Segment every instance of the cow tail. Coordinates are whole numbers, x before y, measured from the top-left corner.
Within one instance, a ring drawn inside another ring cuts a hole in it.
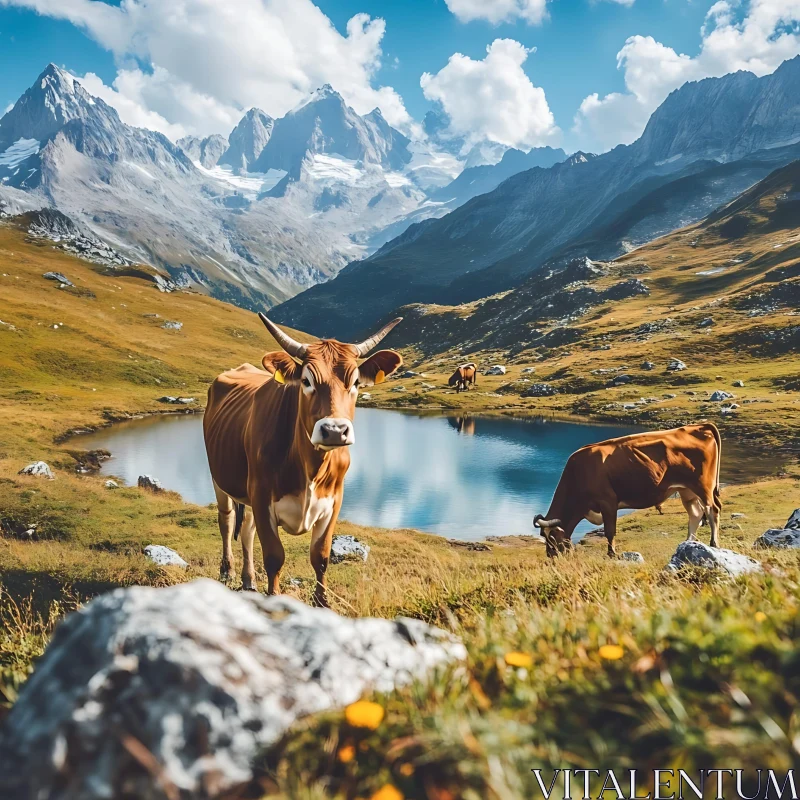
[[[709,423],[710,426],[717,445],[717,466],[716,483],[714,489],[714,499],[718,507],[721,508],[720,493],[720,476],[722,452],[722,445],[720,433],[718,429],[713,423]]]
[[[234,540],[238,540],[239,534],[241,530],[243,522],[245,510],[245,505],[242,503],[235,503],[235,515]]]

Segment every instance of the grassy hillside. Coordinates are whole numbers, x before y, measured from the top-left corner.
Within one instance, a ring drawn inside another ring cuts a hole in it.
[[[531,279],[517,290],[458,307],[408,305],[402,310],[407,319],[397,332],[405,345],[415,353],[413,368],[426,376],[400,382],[407,392],[391,392],[397,384],[378,389],[372,396],[381,404],[457,407],[463,410],[492,410],[507,413],[572,413],[665,426],[702,418],[713,420],[727,434],[754,440],[760,447],[800,447],[800,238],[800,161],[776,172],[704,222],[682,229],[607,264],[575,265],[563,273]],[[422,384],[440,386],[458,363],[476,359],[482,368],[496,362],[509,367],[506,376],[479,378],[478,391],[458,396],[440,388],[429,390]],[[548,397],[521,397],[533,382],[551,385],[557,393]],[[736,396],[727,403],[709,403],[709,395],[718,388]],[[674,372],[666,368],[673,357],[682,360],[688,369]],[[631,379],[622,385],[612,385],[619,374]],[[723,414],[722,407],[732,401],[739,407]]]
[[[355,534],[372,546],[369,562],[335,565],[329,573],[333,606],[343,614],[411,615],[454,629],[467,643],[470,662],[462,674],[440,676],[432,687],[417,687],[376,699],[387,711],[376,730],[351,728],[339,712],[307,721],[291,732],[278,752],[265,755],[261,792],[284,798],[527,798],[533,796],[531,766],[757,766],[784,769],[797,759],[800,644],[796,622],[800,568],[794,553],[757,553],[768,573],[727,583],[699,574],[672,576],[662,568],[684,534],[685,520],[678,503],[669,500],[663,517],[652,510],[621,519],[617,548],[642,551],[645,564],[608,561],[603,542],[591,537],[574,555],[550,563],[537,539],[499,538],[479,552],[418,532],[369,529],[341,523],[338,532]],[[60,616],[85,599],[116,586],[138,583],[160,585],[217,574],[220,548],[215,508],[186,504],[175,493],[152,494],[134,487],[109,490],[98,475],[75,471],[87,458],[79,452],[80,437],[61,441],[66,431],[98,425],[132,414],[163,411],[162,394],[202,398],[209,380],[218,372],[274,347],[254,315],[196,294],[160,294],[146,278],[107,275],[50,247],[33,246],[18,229],[0,224],[0,637],[0,703],[11,704]],[[784,478],[725,489],[721,544],[750,554],[752,541],[768,527],[782,524],[798,502],[800,482],[793,468]],[[314,588],[306,537],[286,537],[287,560],[282,589],[308,601]],[[191,565],[187,571],[153,566],[141,552],[151,542],[175,547]],[[522,401],[473,393],[457,397],[436,391],[437,402],[488,405]],[[45,459],[56,471],[53,482],[16,473],[35,459]],[[745,371],[763,363],[750,355],[738,366],[748,385],[766,374]],[[51,269],[64,273],[76,286],[66,290],[40,276]],[[652,279],[667,280],[671,272],[652,255]],[[633,325],[637,299],[621,302]],[[184,322],[180,331],[161,328],[165,320]],[[32,539],[19,533],[37,525]]]

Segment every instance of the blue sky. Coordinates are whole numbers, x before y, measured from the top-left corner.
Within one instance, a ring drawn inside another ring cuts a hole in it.
[[[50,60],[85,78],[86,88],[115,105],[127,122],[161,129],[173,138],[186,133],[228,132],[245,108],[256,104],[275,116],[283,114],[316,85],[329,81],[362,114],[378,104],[388,119],[403,131],[419,135],[418,123],[435,102],[450,115],[452,132],[474,142],[489,139],[524,148],[544,144],[599,151],[637,137],[652,111],[670,91],[688,80],[748,68],[762,75],[800,51],[800,0],[644,0],[367,0],[169,0],[124,0],[121,6],[94,0],[0,0],[0,110],[16,100]]]

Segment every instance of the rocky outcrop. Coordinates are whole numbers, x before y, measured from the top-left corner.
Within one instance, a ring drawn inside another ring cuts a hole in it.
[[[779,548],[783,549],[792,548],[800,548],[800,508],[797,508],[791,515],[782,529],[770,529],[755,540],[754,547],[759,548]]]
[[[138,477],[137,485],[140,488],[155,492],[159,492],[164,491],[159,480],[149,475],[143,475]]]
[[[62,622],[7,719],[0,745],[0,793],[3,797],[96,800],[118,797],[153,798],[167,796],[162,787],[170,787],[173,797],[253,796],[254,762],[264,749],[276,743],[295,719],[352,703],[369,691],[386,692],[466,658],[465,647],[448,633],[415,620],[347,619],[329,610],[313,609],[290,597],[231,592],[218,582],[205,579],[167,588],[131,587],[101,596]]]
[[[188,563],[174,550],[168,547],[161,545],[147,545],[144,549],[144,554],[152,561],[160,566],[177,566],[183,568],[188,567]]]
[[[713,548],[701,542],[688,540],[681,542],[667,565],[666,570],[677,571],[685,567],[697,567],[719,571],[733,577],[753,573],[762,572],[762,567],[759,562],[749,557],[724,548]]]
[[[43,461],[38,461],[30,464],[20,470],[18,474],[23,475],[28,475],[42,477],[53,480],[55,476],[47,463]]]

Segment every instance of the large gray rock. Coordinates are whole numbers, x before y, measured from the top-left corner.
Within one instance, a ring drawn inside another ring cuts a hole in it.
[[[138,477],[137,485],[140,488],[146,489],[155,492],[159,492],[163,491],[163,487],[161,485],[159,480],[149,475],[143,475]]]
[[[330,556],[331,563],[335,564],[348,560],[358,560],[366,562],[371,548],[366,544],[359,541],[352,535],[338,535],[333,538]]]
[[[751,573],[759,573],[763,571],[760,563],[749,557],[724,548],[713,548],[701,542],[688,540],[680,543],[677,548],[666,568],[675,571],[687,566],[699,567],[723,571],[732,577]]]
[[[8,717],[0,745],[0,796],[20,798],[46,797],[50,800],[165,797],[158,782],[174,785],[176,797],[215,797],[244,791],[253,781],[253,762],[264,748],[275,743],[297,718],[350,704],[370,690],[386,692],[466,657],[465,647],[450,634],[415,620],[347,619],[329,610],[313,609],[292,598],[232,592],[217,582],[206,579],[167,588],[131,587],[101,596],[62,622]]]
[[[506,368],[504,365],[496,364],[486,369],[483,374],[489,376],[502,375],[506,375]]]
[[[780,529],[770,529],[755,540],[754,547],[761,548],[800,548],[800,508],[797,508],[790,516],[784,528]]]
[[[30,464],[20,470],[18,474],[44,477],[51,480],[55,477],[51,469],[47,463],[43,461],[38,461]]]
[[[178,566],[184,568],[188,567],[188,563],[174,550],[163,545],[147,545],[144,549],[145,555],[153,562],[161,566]]]
[[[709,400],[712,402],[721,402],[730,399],[734,398],[734,395],[724,390],[716,390],[710,395]]]

